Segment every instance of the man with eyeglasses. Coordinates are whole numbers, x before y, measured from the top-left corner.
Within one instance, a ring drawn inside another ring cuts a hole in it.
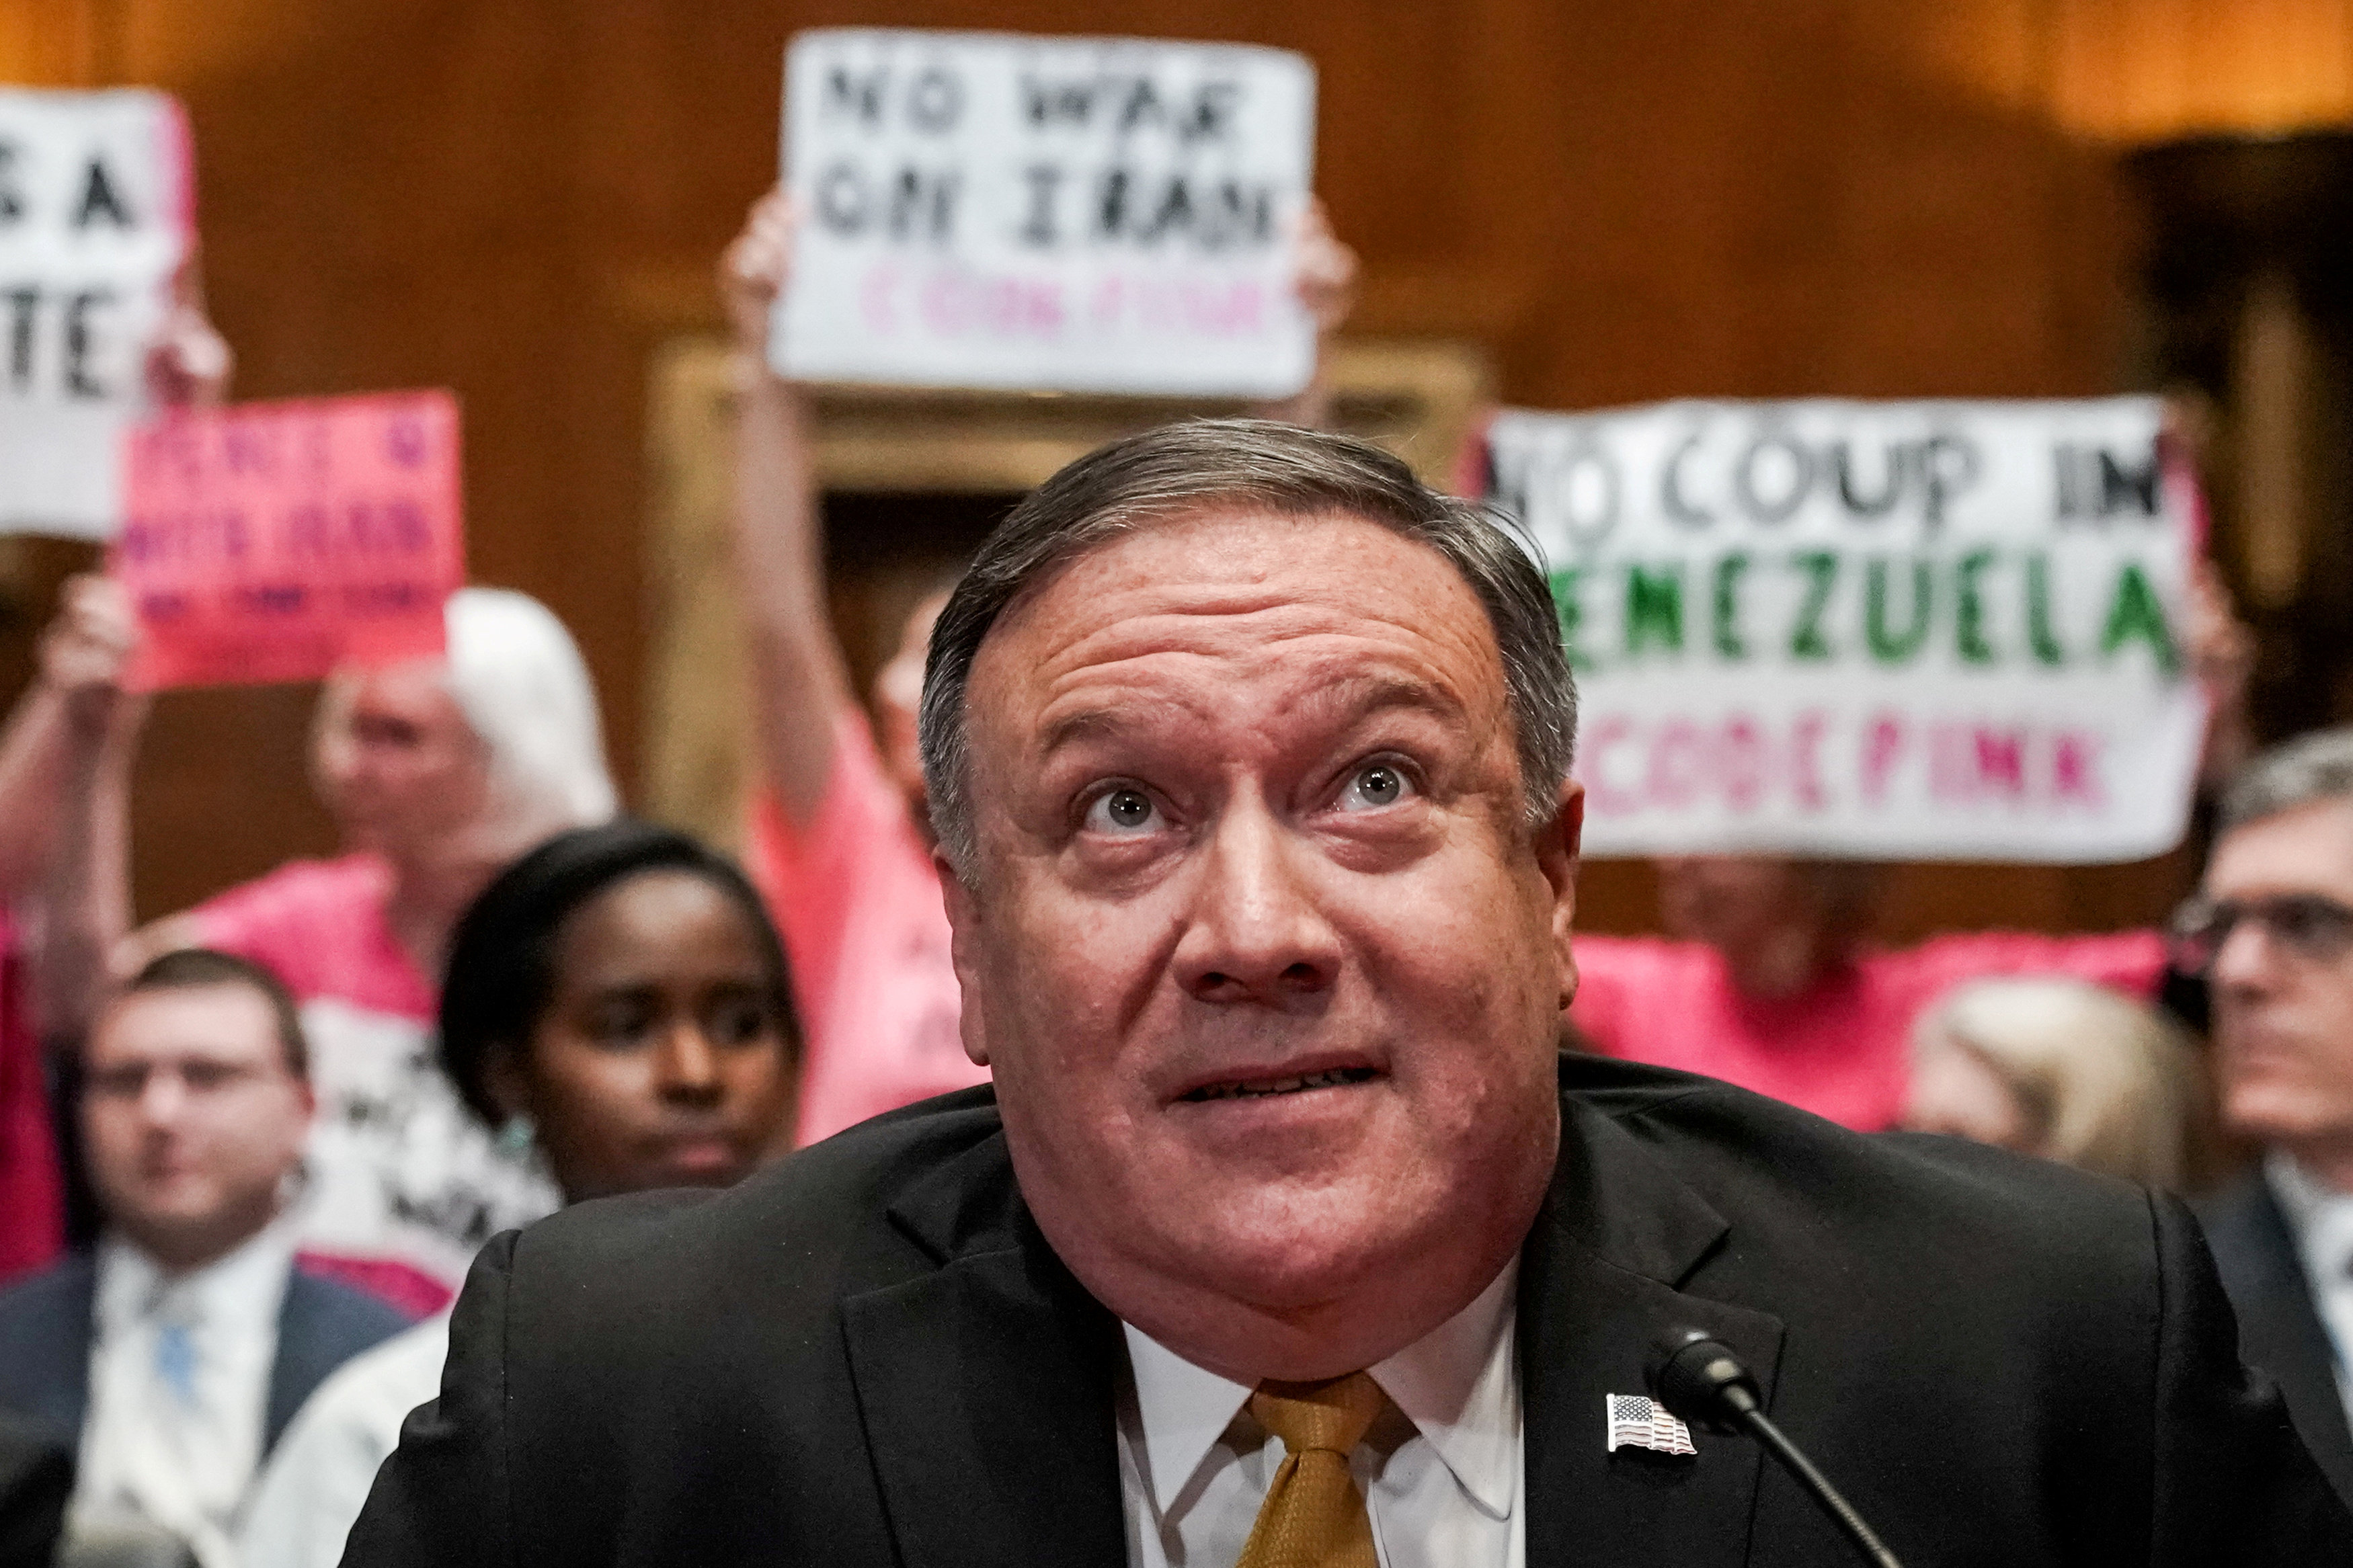
[[[2277,1381],[2308,1447],[2342,1496],[2353,1500],[2353,1377],[2347,1362],[2353,1353],[2353,727],[2310,734],[2256,758],[2229,788],[2200,892],[2176,915],[2171,932],[2176,967],[2209,980],[2223,1117],[2232,1129],[2263,1149],[2260,1171],[2203,1208],[2210,1244],[2240,1321],[2243,1356]]]
[[[0,1292],[0,1409],[29,1419],[79,1454],[68,1538],[175,1538],[202,1568],[230,1568],[234,1521],[261,1459],[308,1394],[336,1366],[406,1326],[392,1307],[298,1267],[285,1211],[297,1183],[314,1105],[295,1004],[274,975],[246,960],[188,949],[155,958],[103,1011],[88,1037],[79,1104],[90,1174],[108,1222],[100,1247]]]

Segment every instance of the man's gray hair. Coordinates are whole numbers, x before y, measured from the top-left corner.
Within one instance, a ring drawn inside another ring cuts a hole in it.
[[[1430,547],[1454,566],[1485,608],[1501,656],[1530,826],[1552,819],[1573,758],[1577,699],[1549,588],[1514,524],[1481,506],[1431,490],[1398,458],[1366,441],[1256,420],[1196,420],[1165,426],[1108,444],[1064,468],[1015,508],[987,538],[940,615],[931,639],[919,722],[920,746],[934,826],[949,863],[969,882],[976,869],[976,832],[971,803],[967,691],[973,663],[989,630],[1008,609],[1079,556],[1128,533],[1212,505],[1244,507],[1293,519],[1339,514],[1374,522]]]
[[[2263,752],[2244,765],[2231,782],[2221,803],[2219,827],[2224,832],[2311,803],[2327,800],[2353,801],[2353,727],[2340,727],[2310,732]]]

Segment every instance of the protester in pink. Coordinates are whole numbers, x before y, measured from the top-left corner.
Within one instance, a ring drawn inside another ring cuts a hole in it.
[[[21,943],[24,932],[7,906],[42,893],[65,817],[59,807],[115,744],[126,699],[115,685],[132,640],[127,608],[97,579],[77,578],[66,584],[59,613],[41,639],[37,674],[0,736],[0,1281],[41,1267],[57,1258],[63,1239],[64,1183],[47,1087],[35,979]]]
[[[1865,941],[1872,867],[1724,856],[1661,861],[1662,899],[1669,928],[1695,941],[1579,935],[1574,944],[1580,979],[1570,1017],[1597,1050],[1720,1078],[1865,1131],[1891,1128],[1903,1111],[1908,1080],[1914,1019],[1957,984],[1993,974],[2063,973],[2145,997],[2154,993],[2165,969],[2164,940],[2154,930],[2066,938],[1999,932],[1947,935],[1908,949],[1875,949]]]
[[[804,1144],[915,1100],[987,1080],[962,1049],[960,1006],[913,738],[925,647],[945,588],[919,604],[876,687],[881,734],[869,725],[829,626],[810,411],[805,390],[776,376],[766,365],[768,321],[789,269],[791,213],[780,192],[762,199],[720,267],[738,350],[740,407],[736,542],[750,626],[757,734],[766,786],[753,805],[748,867],[773,908],[790,955],[807,1042],[797,1132]],[[1326,338],[1347,314],[1357,265],[1353,252],[1335,241],[1319,206],[1310,212],[1302,236],[1297,289]],[[1266,413],[1296,424],[1324,423],[1330,396],[1320,376],[1296,399]]]
[[[571,636],[544,606],[519,593],[469,587],[448,602],[448,657],[332,676],[322,695],[314,735],[314,783],[336,820],[345,850],[332,860],[300,860],[122,939],[124,894],[100,909],[94,899],[123,885],[119,868],[85,878],[94,900],[71,924],[120,971],[164,950],[200,944],[256,961],[278,973],[301,1002],[319,1104],[295,1225],[304,1248],[335,1258],[344,1274],[413,1308],[438,1305],[490,1236],[552,1213],[557,1194],[522,1138],[495,1140],[467,1113],[433,1058],[438,974],[454,921],[500,869],[554,833],[609,819],[616,807],[594,691]]]

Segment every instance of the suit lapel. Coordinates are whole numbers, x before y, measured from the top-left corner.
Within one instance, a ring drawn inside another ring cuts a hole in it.
[[[1697,1458],[1674,1458],[1633,1449],[1605,1451],[1605,1396],[1644,1394],[1651,1347],[1671,1328],[1699,1328],[1734,1349],[1764,1384],[1768,1406],[1782,1336],[1780,1321],[1765,1313],[1685,1293],[1680,1287],[1727,1236],[1727,1225],[1638,1142],[1599,1112],[1565,1098],[1562,1156],[1551,1191],[1522,1256],[1518,1330],[1524,1405],[1527,1563],[1534,1568],[1653,1560],[1692,1568],[1735,1568],[1745,1561],[1762,1454],[1749,1439],[1694,1433]]]
[[[2239,1215],[2242,1266],[2252,1275],[2235,1294],[2234,1307],[2240,1318],[2242,1358],[2264,1370],[2280,1387],[2307,1447],[2339,1491],[2353,1500],[2353,1436],[2338,1391],[2329,1333],[2319,1318],[2313,1289],[2293,1234],[2267,1179],[2254,1177]]]
[[[867,1442],[904,1568],[1119,1563],[1125,1552],[1113,1417],[1118,1336],[1115,1320],[1078,1285],[1048,1247],[1017,1194],[1000,1134],[944,1167],[892,1210],[892,1222],[940,1261],[935,1270],[845,1300],[842,1321]]]

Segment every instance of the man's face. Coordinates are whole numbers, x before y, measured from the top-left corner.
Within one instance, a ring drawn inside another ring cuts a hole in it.
[[[1528,831],[1500,659],[1483,607],[1442,556],[1376,524],[1343,516],[1298,520],[1211,508],[1095,549],[1006,613],[978,652],[968,699],[978,863],[975,887],[949,881],[968,1048],[992,1066],[1023,1193],[1059,1254],[1124,1319],[1228,1376],[1310,1377],[1356,1369],[1400,1348],[1462,1307],[1516,1251],[1551,1173],[1558,1136],[1555,1066],[1560,1014],[1575,982],[1567,947],[1578,802],[1571,785],[1559,823]]]
[[[2283,941],[2263,921],[2242,920],[2216,953],[2211,976],[2225,1117],[2236,1130],[2253,1138],[2291,1145],[2308,1141],[2353,1142],[2353,952],[2308,952]],[[2353,908],[2353,803],[2325,799],[2245,824],[2222,837],[2211,858],[2202,890],[2223,903],[2313,896]]]
[[[83,1111],[91,1178],[109,1219],[170,1268],[192,1268],[220,1256],[259,1229],[276,1211],[282,1182],[299,1164],[312,1108],[311,1089],[289,1070],[271,1006],[250,985],[222,984],[132,993],[111,1005],[92,1032],[88,1047]]]
[[[327,691],[317,738],[316,764],[320,784],[349,847],[373,849],[400,859],[433,858],[489,810],[488,752],[447,687],[447,664],[436,658],[339,676]]]

